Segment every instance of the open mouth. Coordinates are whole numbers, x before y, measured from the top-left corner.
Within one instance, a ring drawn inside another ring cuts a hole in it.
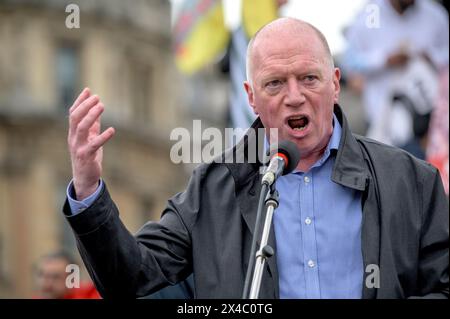
[[[291,129],[299,131],[301,131],[305,129],[309,123],[309,119],[305,116],[295,116],[297,117],[292,117],[288,119],[288,123],[291,128]]]

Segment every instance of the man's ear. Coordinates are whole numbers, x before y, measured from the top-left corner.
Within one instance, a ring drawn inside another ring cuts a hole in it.
[[[335,68],[333,76],[334,90],[334,104],[336,104],[339,102],[340,86],[340,70],[339,68]]]
[[[244,87],[246,91],[248,98],[249,105],[251,106],[255,115],[258,115],[258,112],[256,108],[254,94],[251,84],[247,81],[244,81]]]

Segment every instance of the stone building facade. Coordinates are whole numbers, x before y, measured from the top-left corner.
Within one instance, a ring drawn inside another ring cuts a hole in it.
[[[71,177],[70,161],[66,144],[68,123],[67,110],[82,88],[87,86],[102,99],[106,108],[102,120],[103,127],[114,126],[118,132],[104,150],[104,178],[112,195],[120,209],[124,223],[133,233],[148,219],[158,219],[167,199],[186,185],[189,168],[171,163],[169,155],[172,142],[169,138],[171,129],[178,126],[190,127],[191,118],[206,107],[199,103],[197,109],[187,108],[186,92],[190,92],[191,103],[201,101],[212,104],[208,117],[220,122],[225,91],[214,89],[216,96],[211,100],[194,96],[191,92],[202,92],[204,87],[190,90],[185,80],[176,72],[172,59],[170,25],[170,3],[165,0],[154,1],[86,0],[71,1],[55,0],[1,0],[0,5],[0,298],[27,298],[33,295],[33,278],[32,265],[40,255],[63,247],[77,255],[73,237],[61,213],[66,187]],[[80,28],[68,29],[65,24],[67,16],[66,6],[75,2],[80,8]]]

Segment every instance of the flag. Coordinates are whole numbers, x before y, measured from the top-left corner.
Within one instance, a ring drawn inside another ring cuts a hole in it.
[[[226,50],[230,37],[229,32],[226,28],[224,23],[223,10],[222,5],[220,0],[187,0],[182,4],[182,8],[174,27],[174,43],[176,64],[180,70],[187,74],[192,74],[213,61],[218,55]]]
[[[176,63],[179,69],[187,74],[191,74],[199,70],[219,57],[226,49],[229,43],[231,37],[230,32],[225,25],[224,20],[224,10],[221,0],[185,0],[182,5],[180,12],[174,27],[174,44]],[[242,0],[242,23],[248,39],[254,35],[262,26],[277,18],[277,6],[275,0]]]
[[[276,0],[243,0],[242,6],[243,22],[244,29],[249,39],[254,36],[257,31],[263,26],[268,23],[278,18],[278,8]]]

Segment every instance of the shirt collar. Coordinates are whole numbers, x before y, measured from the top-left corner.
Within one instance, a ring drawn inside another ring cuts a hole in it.
[[[328,145],[327,148],[331,149],[338,150],[342,133],[342,129],[341,125],[338,120],[335,114],[333,114],[333,124],[334,122],[333,132]]]

